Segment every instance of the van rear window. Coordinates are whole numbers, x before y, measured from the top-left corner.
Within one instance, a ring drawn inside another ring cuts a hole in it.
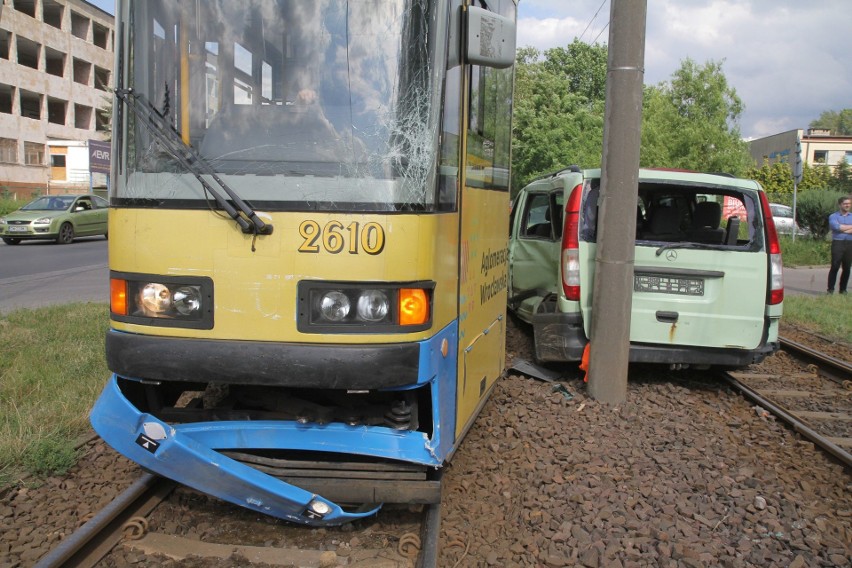
[[[636,241],[638,246],[657,246],[661,243],[694,243],[711,247],[735,247],[741,250],[761,250],[763,243],[763,232],[757,192],[740,191],[730,187],[687,184],[678,184],[670,182],[642,182],[639,186],[636,209]],[[580,232],[581,241],[597,242],[599,179],[593,179],[587,184],[583,205]]]

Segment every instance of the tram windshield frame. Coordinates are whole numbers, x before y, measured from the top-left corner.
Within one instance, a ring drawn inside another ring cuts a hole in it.
[[[435,181],[438,171],[442,84],[446,58],[448,3],[423,0],[247,0],[236,2],[229,0],[149,0],[120,3],[118,86],[147,101],[208,166],[244,200],[266,210],[436,211],[439,207]],[[209,198],[197,177],[159,143],[147,124],[118,102],[115,113],[118,161],[112,197],[115,204],[145,203],[172,208],[208,206]]]

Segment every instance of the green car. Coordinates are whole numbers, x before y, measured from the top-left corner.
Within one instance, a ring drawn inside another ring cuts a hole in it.
[[[102,235],[107,238],[108,201],[96,195],[86,194],[82,195],[61,195],[41,196],[20,209],[0,218],[0,238],[8,245],[17,245],[23,240],[54,240],[60,244],[69,244],[77,237]]]

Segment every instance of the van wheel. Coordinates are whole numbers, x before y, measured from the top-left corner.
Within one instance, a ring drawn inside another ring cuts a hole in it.
[[[59,244],[69,244],[73,241],[74,237],[74,231],[73,226],[69,223],[64,223],[60,228],[58,238],[57,236],[56,242]]]
[[[2,238],[3,242],[8,245],[17,245],[21,242],[21,238]]]

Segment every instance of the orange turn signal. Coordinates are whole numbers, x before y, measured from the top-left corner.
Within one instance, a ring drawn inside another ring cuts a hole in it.
[[[120,315],[127,315],[127,284],[126,280],[118,279],[110,279],[110,300],[111,312]]]
[[[428,296],[425,290],[421,289],[409,289],[403,288],[399,290],[399,325],[420,325],[426,323],[429,319],[429,305]]]

